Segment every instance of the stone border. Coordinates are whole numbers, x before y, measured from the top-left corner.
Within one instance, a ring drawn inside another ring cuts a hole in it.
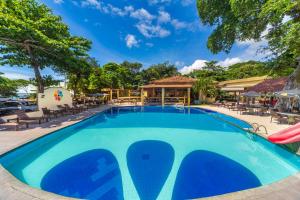
[[[201,200],[251,200],[300,200],[300,173],[296,173],[298,174],[293,175],[274,183],[256,188],[226,194],[212,197],[197,199]],[[23,183],[16,178],[0,165],[0,199],[11,200],[17,200],[21,199],[24,200],[71,200],[75,198],[64,197],[53,193],[47,192],[43,190],[37,189]],[[69,124],[64,126],[58,127],[57,130],[73,125],[105,110],[111,107],[107,107],[96,112],[89,113],[89,115],[82,119]],[[18,148],[28,143],[44,136],[55,132],[56,130],[46,133],[21,144],[14,148]],[[4,153],[8,152],[14,149],[12,149]]]

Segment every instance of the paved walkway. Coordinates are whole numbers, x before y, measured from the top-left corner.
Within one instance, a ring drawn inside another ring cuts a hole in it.
[[[103,106],[85,111],[78,114],[65,116],[66,117],[60,117],[50,121],[51,122],[45,123],[40,124],[42,125],[36,124],[37,125],[32,124],[29,129],[25,129],[17,131],[11,130],[5,131],[1,130],[0,133],[0,155],[1,155],[6,152],[22,145],[42,136],[46,135],[52,132],[70,125],[80,122],[81,120],[91,116],[104,110],[110,107],[110,106],[103,105]]]
[[[108,106],[104,106],[99,108],[94,109],[81,113],[77,115],[59,118],[55,121],[43,124],[40,128],[37,126],[27,130],[15,131],[0,131],[0,155],[8,151],[37,138],[50,133],[54,131],[73,124],[104,110],[110,107]],[[203,200],[282,200],[300,200],[300,173],[275,183],[257,188],[208,198],[203,198]],[[37,189],[31,187],[19,181],[5,169],[0,164],[0,200],[66,200],[71,199]],[[287,125],[279,125],[275,123],[270,123],[270,117],[240,115],[235,112],[222,108],[207,106],[201,106],[203,107],[242,119],[250,123],[258,122],[268,127],[269,134],[287,127]]]
[[[248,115],[238,113],[240,112],[230,110],[227,108],[214,106],[208,105],[204,105],[199,107],[204,108],[219,112],[236,118],[240,119],[249,123],[257,123],[261,125],[264,125],[267,129],[268,135],[269,135],[278,131],[286,128],[290,126],[291,125],[283,124],[279,124],[276,122],[271,122],[271,117],[266,115],[267,116]],[[261,136],[265,137],[267,136],[264,131],[265,130],[261,130],[260,135],[263,135]]]

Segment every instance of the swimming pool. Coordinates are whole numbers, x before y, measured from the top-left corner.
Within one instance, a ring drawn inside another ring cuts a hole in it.
[[[143,107],[121,107],[112,108],[91,118],[70,127],[62,129],[56,132],[15,150],[0,158],[0,163],[17,178],[30,186],[58,194],[70,197],[107,200],[118,199],[134,199],[150,200],[155,199],[166,200],[170,199],[175,200],[188,199],[212,196],[256,187],[277,181],[298,172],[300,167],[299,157],[290,153],[279,147],[257,136],[251,136],[231,123],[243,128],[250,126],[246,123],[232,117],[211,111],[197,108],[178,108],[170,106],[161,107],[157,106],[147,106]]]

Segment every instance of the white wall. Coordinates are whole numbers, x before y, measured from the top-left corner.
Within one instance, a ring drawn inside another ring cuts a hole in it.
[[[38,106],[40,111],[42,107],[43,108],[46,107],[49,109],[53,110],[57,109],[57,105],[62,105],[67,104],[70,106],[72,106],[72,96],[70,92],[66,89],[59,87],[53,87],[45,89],[44,93],[39,93],[38,96]],[[54,95],[58,93],[60,94],[60,96]]]

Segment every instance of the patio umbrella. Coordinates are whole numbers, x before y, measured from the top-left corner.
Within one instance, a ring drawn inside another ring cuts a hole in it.
[[[298,89],[293,89],[291,90],[284,90],[276,93],[275,92],[276,96],[281,97],[285,97],[289,98],[290,97],[299,97],[300,95],[300,90]]]
[[[251,91],[247,92],[243,94],[242,95],[242,96],[247,97],[258,97],[262,96],[258,93],[254,91]]]

